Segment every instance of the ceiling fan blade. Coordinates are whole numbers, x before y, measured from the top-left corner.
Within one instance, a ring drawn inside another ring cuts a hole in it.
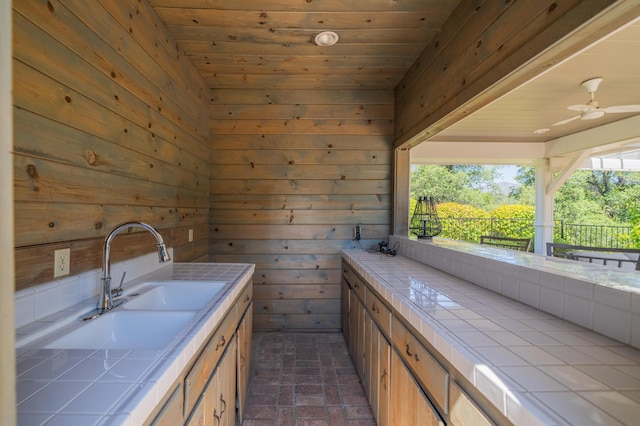
[[[616,106],[611,106],[603,109],[608,113],[623,113],[636,112],[640,112],[640,105],[618,105]]]
[[[568,119],[562,120],[553,124],[552,125],[552,126],[556,126],[565,124],[580,118],[582,116],[578,115]]]
[[[594,107],[589,105],[583,104],[578,104],[576,105],[572,105],[567,107],[568,110],[580,112],[586,112],[590,111],[594,109]]]

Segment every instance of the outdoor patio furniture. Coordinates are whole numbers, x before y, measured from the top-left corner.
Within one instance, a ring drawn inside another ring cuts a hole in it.
[[[521,251],[530,251],[531,239],[529,238],[513,238],[493,236],[481,236],[480,244],[489,245]]]
[[[551,243],[547,243],[547,256],[557,257],[596,264],[616,267],[628,270],[633,270],[640,271],[640,249],[624,249],[595,247],[561,244]]]

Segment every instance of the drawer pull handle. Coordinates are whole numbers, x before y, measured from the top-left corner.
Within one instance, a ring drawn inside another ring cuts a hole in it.
[[[250,298],[249,294],[248,296],[247,294],[245,301],[246,302],[244,303],[249,302]]]
[[[220,341],[216,346],[216,351],[220,348],[225,346],[226,342],[224,335],[223,335],[220,340]]]
[[[373,302],[372,306],[372,310],[375,312],[379,314],[380,312],[379,308],[377,307],[375,302]]]
[[[223,398],[222,394],[220,397],[220,401],[224,404],[220,414],[222,417],[222,415],[226,410],[227,403],[226,402]]]
[[[408,343],[406,346],[406,354],[410,357],[412,357],[416,360],[414,361],[419,361],[419,358],[417,354],[412,354],[410,350],[410,346]]]
[[[215,424],[219,425],[220,423],[220,416],[217,415],[217,412],[215,408],[214,409],[213,416],[215,420]]]
[[[387,373],[385,369],[382,375],[380,381],[382,386],[385,392],[387,389],[386,379]]]

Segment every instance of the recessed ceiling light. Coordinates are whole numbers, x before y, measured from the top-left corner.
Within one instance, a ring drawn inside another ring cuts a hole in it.
[[[535,134],[543,134],[548,132],[551,130],[548,128],[543,128],[532,131]]]
[[[338,34],[332,31],[325,31],[316,35],[314,41],[316,45],[326,47],[331,46],[337,43],[339,39]]]

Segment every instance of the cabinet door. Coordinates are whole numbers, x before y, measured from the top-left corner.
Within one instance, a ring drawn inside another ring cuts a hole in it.
[[[171,395],[160,412],[152,422],[151,425],[156,426],[170,426],[183,423],[183,389],[181,383]]]
[[[390,358],[391,346],[379,329],[374,327],[374,338],[377,347],[374,371],[371,381],[372,385],[372,396],[370,400],[378,426],[385,426],[390,425],[389,416],[390,380]]]
[[[351,291],[348,284],[342,276],[341,285],[341,325],[343,334],[346,342],[349,343],[350,341],[349,331],[350,327],[350,295]]]
[[[251,354],[252,324],[253,310],[253,306],[249,305],[243,320],[240,324],[237,332],[238,340],[237,362],[238,396],[238,411],[239,421],[242,422],[246,402],[246,398],[250,376]]]
[[[236,356],[237,346],[235,334],[227,344],[227,349],[222,357],[218,366],[208,381],[201,397],[196,403],[193,411],[186,424],[189,426],[231,426],[235,425],[236,376]]]
[[[474,403],[470,396],[465,393],[454,380],[451,383],[449,408],[450,406],[449,420],[450,424],[456,426],[472,425],[477,426],[489,426],[493,424],[489,417]]]
[[[236,420],[236,393],[237,345],[237,341],[234,334],[228,346],[227,353],[219,365],[218,372],[220,379],[219,385],[220,391],[217,400],[218,407],[220,415],[220,425],[225,426],[235,426]]]
[[[363,328],[361,345],[363,349],[362,354],[363,371],[362,372],[361,377],[366,396],[372,401],[372,382],[374,382],[377,375],[375,371],[377,369],[374,363],[376,358],[375,353],[377,350],[377,342],[374,342],[374,329],[378,330],[367,310],[363,308]]]
[[[354,291],[350,291],[350,309],[351,307],[350,315],[349,348],[358,374],[362,377],[363,373],[363,361],[362,356],[364,348],[363,347],[363,319],[364,309]]]
[[[215,401],[215,396],[219,391],[218,376],[215,371],[213,375],[209,380],[201,397],[196,403],[191,415],[186,423],[187,426],[220,426],[220,421],[219,414],[216,410]]]
[[[398,355],[395,351],[391,351],[391,381],[390,398],[391,406],[390,419],[394,424],[410,426],[412,425],[431,426],[442,425],[441,419],[413,378]]]

